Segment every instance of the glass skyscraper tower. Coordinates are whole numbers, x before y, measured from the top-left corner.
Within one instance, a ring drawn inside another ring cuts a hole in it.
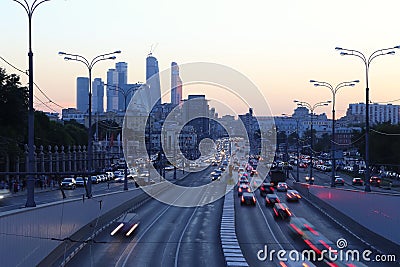
[[[150,53],[146,59],[146,84],[148,85],[150,92],[150,106],[160,105],[161,103],[161,93],[160,82],[159,71],[158,62],[156,58]]]

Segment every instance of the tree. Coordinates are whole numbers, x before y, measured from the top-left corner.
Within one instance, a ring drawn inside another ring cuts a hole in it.
[[[400,159],[398,156],[400,149],[400,125],[393,125],[389,123],[382,123],[371,127],[369,138],[370,160],[370,166],[379,165],[400,165]],[[354,134],[352,141],[354,145],[358,150],[360,152],[361,156],[365,158],[365,129],[360,133]]]
[[[0,151],[14,154],[18,153],[18,146],[24,143],[25,137],[27,131],[28,103],[28,88],[21,85],[19,76],[14,74],[8,75],[4,69],[0,68],[0,142]]]
[[[20,155],[24,150],[24,145],[28,140],[27,126],[28,116],[28,109],[29,97],[28,88],[21,86],[19,75],[13,74],[7,74],[4,69],[0,68],[0,154],[12,156]],[[40,111],[35,111],[34,116],[34,128],[35,144],[38,148],[41,145],[45,146],[50,145],[82,145],[87,144],[87,132],[85,127],[74,122],[63,124],[58,122],[50,121],[46,114]]]
[[[314,148],[314,150],[320,152],[325,151],[329,151],[331,148],[331,139],[332,141],[331,135],[330,135],[327,133],[323,133],[321,137],[322,138],[317,138]]]

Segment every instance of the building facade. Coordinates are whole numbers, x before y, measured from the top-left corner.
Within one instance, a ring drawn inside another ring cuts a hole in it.
[[[77,110],[81,112],[86,113],[88,112],[89,86],[89,79],[86,77],[78,77],[77,80],[76,106]]]
[[[107,72],[107,90],[106,88],[107,94],[107,111],[118,111],[118,90],[116,86],[119,86],[118,81],[118,72],[114,69],[109,69]]]
[[[92,112],[97,113],[103,113],[104,111],[104,83],[101,78],[95,78],[92,83]]]
[[[399,124],[400,120],[399,121],[400,113],[400,105],[384,104],[373,103],[369,105],[369,116],[370,122],[373,126],[375,124],[388,122],[392,124]],[[347,121],[353,124],[365,124],[366,105],[363,103],[359,103],[357,104],[349,104],[349,106],[346,113],[346,117]]]
[[[180,105],[182,101],[182,81],[179,74],[179,67],[177,63],[176,62],[172,62],[171,65],[171,103],[174,105]]]
[[[146,60],[146,83],[149,87],[150,93],[150,106],[159,105],[161,104],[161,90],[159,72],[158,60],[150,53],[147,57]]]

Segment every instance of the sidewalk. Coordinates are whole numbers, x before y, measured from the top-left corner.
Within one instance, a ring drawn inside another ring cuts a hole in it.
[[[36,187],[34,188],[34,192],[35,194],[40,193],[54,191],[59,190],[59,188],[60,187],[56,186],[52,188],[51,187],[47,187],[42,189],[38,187]],[[10,195],[7,197],[14,197],[18,196],[27,195],[27,189],[25,188],[24,190],[20,190],[17,192],[11,192],[10,190]]]

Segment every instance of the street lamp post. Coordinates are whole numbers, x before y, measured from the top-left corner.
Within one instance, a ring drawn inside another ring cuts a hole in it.
[[[365,115],[366,113],[365,122],[365,164],[366,168],[365,173],[365,192],[371,192],[370,183],[370,176],[369,157],[370,159],[369,152],[369,133],[370,129],[369,108],[369,70],[370,64],[372,60],[379,56],[386,55],[394,55],[395,53],[394,49],[399,49],[400,45],[389,48],[381,49],[375,51],[367,58],[362,52],[355,50],[342,48],[340,47],[336,47],[335,50],[341,51],[340,55],[344,56],[346,55],[355,56],[359,58],[363,61],[365,66],[366,82],[366,104]]]
[[[27,196],[26,207],[35,207],[36,205],[34,198],[34,176],[32,173],[34,170],[34,124],[33,93],[33,86],[34,82],[33,73],[33,63],[32,40],[32,17],[34,12],[39,5],[50,0],[35,0],[30,6],[26,0],[12,0],[22,6],[26,12],[28,16],[28,46],[29,76],[29,85],[28,89],[29,93],[28,108],[29,106],[28,113],[28,172],[27,187]]]
[[[359,80],[356,80],[348,82],[342,82],[336,85],[336,87],[333,87],[330,83],[326,82],[318,81],[314,80],[310,80],[310,82],[314,84],[314,86],[319,86],[326,87],[330,89],[332,93],[332,132],[331,153],[332,164],[331,181],[331,187],[335,187],[335,173],[336,169],[335,144],[335,102],[336,94],[340,88],[349,86],[353,87],[357,82],[358,84]]]
[[[87,195],[88,199],[92,197],[92,185],[91,176],[93,171],[92,166],[93,162],[92,161],[93,154],[92,141],[92,100],[92,85],[91,80],[92,70],[95,64],[101,61],[106,60],[115,60],[116,58],[115,54],[122,53],[119,50],[114,52],[99,55],[95,57],[90,61],[84,57],[80,55],[76,54],[71,54],[63,52],[59,52],[59,55],[63,55],[65,60],[77,61],[83,63],[87,67],[89,74],[89,88],[88,111],[89,116],[88,139],[88,151],[87,149],[88,157],[88,169],[89,177],[86,190]]]
[[[312,105],[309,103],[301,101],[295,100],[293,101],[299,106],[305,107],[309,109],[311,113],[310,114],[311,117],[310,118],[311,125],[310,126],[311,133],[310,148],[310,180],[309,178],[310,183],[314,183],[312,182],[313,172],[313,121],[314,111],[317,107],[326,106],[331,102],[330,100],[322,102],[314,103],[316,104]]]

